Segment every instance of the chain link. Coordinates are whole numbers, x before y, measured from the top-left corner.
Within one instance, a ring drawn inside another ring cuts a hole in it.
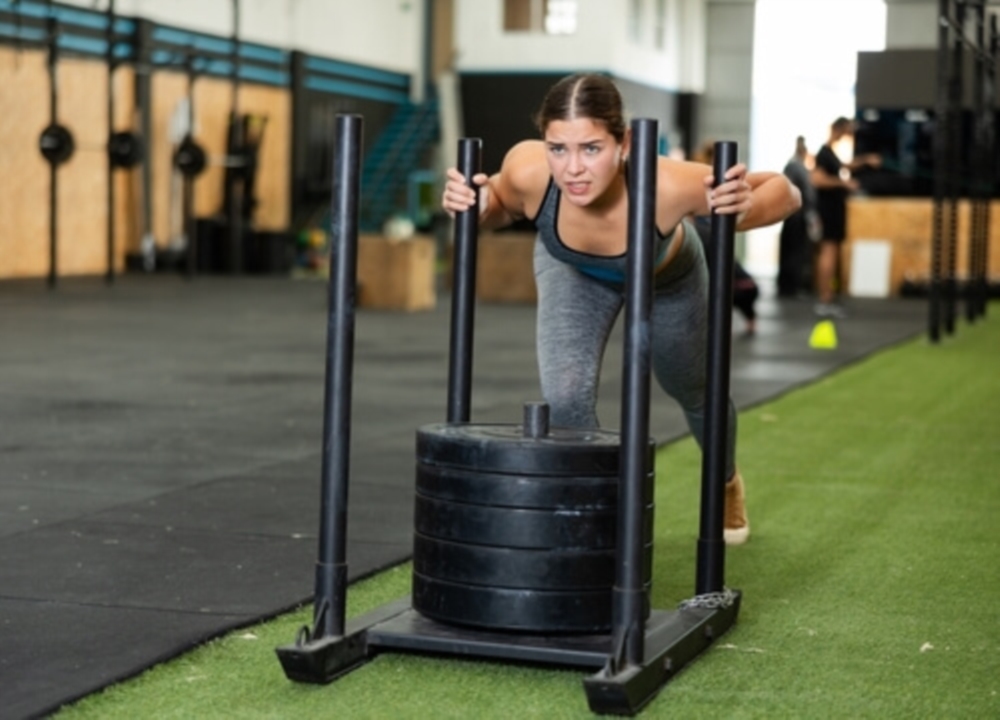
[[[730,607],[735,601],[737,597],[737,592],[725,587],[722,591],[707,593],[699,595],[681,602],[679,606],[680,609],[714,609]]]

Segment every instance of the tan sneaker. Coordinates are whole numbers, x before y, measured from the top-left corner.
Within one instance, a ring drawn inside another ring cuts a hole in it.
[[[724,521],[724,540],[727,545],[739,545],[744,543],[749,539],[750,528],[745,505],[745,491],[743,481],[738,469],[725,486]]]

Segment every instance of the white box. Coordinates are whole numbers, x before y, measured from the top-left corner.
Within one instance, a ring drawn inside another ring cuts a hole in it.
[[[852,243],[849,294],[856,297],[889,297],[890,291],[891,244],[884,240],[858,240]]]

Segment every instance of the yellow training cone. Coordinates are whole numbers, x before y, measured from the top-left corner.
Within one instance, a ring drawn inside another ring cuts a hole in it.
[[[817,323],[811,334],[809,342],[810,347],[814,349],[836,349],[837,345],[837,339],[835,326],[833,322],[829,320],[825,320]]]

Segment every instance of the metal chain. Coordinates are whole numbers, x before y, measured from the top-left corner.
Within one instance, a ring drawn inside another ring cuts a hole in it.
[[[679,609],[713,609],[730,607],[735,601],[737,597],[737,593],[729,588],[723,588],[723,590],[715,592],[705,593],[683,601],[679,605]]]

